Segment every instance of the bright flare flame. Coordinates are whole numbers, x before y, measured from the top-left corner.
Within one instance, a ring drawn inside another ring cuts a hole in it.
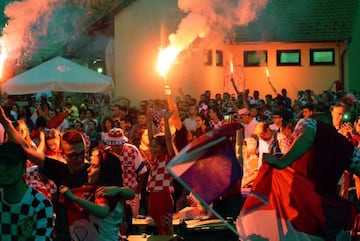
[[[0,42],[0,52],[1,50],[0,57],[0,80],[3,77],[4,65],[7,58],[7,56],[6,51],[4,47],[4,43],[1,39]]]
[[[234,71],[234,69],[233,62],[231,58],[230,63],[230,71],[232,75]]]
[[[267,66],[266,69],[265,68],[267,78],[271,77],[270,76],[269,70]]]
[[[172,64],[176,59],[179,53],[179,50],[176,48],[172,46],[168,46],[167,48],[159,50],[157,67],[158,71],[163,78],[166,78],[166,75],[168,70]]]

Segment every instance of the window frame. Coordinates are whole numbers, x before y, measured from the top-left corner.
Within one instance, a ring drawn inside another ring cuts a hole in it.
[[[213,54],[211,49],[206,49],[204,52],[204,65],[209,66],[211,66],[213,63]]]
[[[267,50],[246,50],[243,52],[244,66],[245,67],[255,67],[267,65],[268,61],[268,59]],[[260,58],[262,57],[260,56],[259,61],[258,63],[254,62],[249,62],[248,59],[250,55],[253,55],[254,60],[256,57],[257,59],[256,55],[261,55],[260,54],[264,56],[264,59]]]
[[[223,66],[223,51],[221,50],[216,50],[215,53],[216,60],[215,62],[216,66],[221,67]]]
[[[310,65],[312,66],[331,65],[335,65],[335,49],[333,48],[318,48],[314,49],[310,49],[309,53],[310,55]],[[315,61],[315,56],[313,55],[318,52],[331,52],[332,54],[332,60],[330,61]]]
[[[277,66],[301,66],[301,50],[299,49],[290,49],[286,50],[277,50],[276,53],[277,62]],[[281,55],[284,53],[297,53],[299,56],[298,62],[281,62]]]

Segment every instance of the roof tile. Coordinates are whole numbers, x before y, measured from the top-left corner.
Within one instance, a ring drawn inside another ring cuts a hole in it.
[[[344,41],[351,38],[353,26],[359,1],[357,0],[291,0],[270,0],[267,6],[259,16],[257,20],[251,23],[247,26],[236,28],[236,35],[235,42],[279,41],[282,42],[312,42],[335,41]]]

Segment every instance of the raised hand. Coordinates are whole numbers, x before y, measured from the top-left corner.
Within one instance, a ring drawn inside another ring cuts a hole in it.
[[[121,191],[121,188],[117,186],[103,186],[96,189],[96,195],[97,197],[106,196],[114,196],[118,195]]]
[[[166,112],[163,116],[164,120],[167,120],[172,116],[173,112],[174,111],[170,111],[170,110]]]
[[[170,96],[172,93],[171,89],[169,85],[165,85],[164,88],[165,95]]]
[[[61,194],[66,196],[71,200],[77,199],[76,198],[76,197],[72,192],[67,186],[61,185],[59,189],[60,193]]]
[[[0,104],[0,122],[3,123],[7,120],[7,118],[4,110],[2,106]]]

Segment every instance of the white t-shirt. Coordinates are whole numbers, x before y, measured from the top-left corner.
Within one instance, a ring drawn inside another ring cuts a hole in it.
[[[260,138],[259,139],[259,145],[258,149],[259,155],[259,162],[258,167],[260,167],[262,162],[263,154],[265,153],[269,153],[270,151],[270,146],[274,139],[274,136],[273,136],[270,138],[271,139],[266,141]]]
[[[256,119],[257,118],[253,118],[248,124],[244,124],[244,138],[252,137],[250,136],[253,134],[254,134],[255,127],[258,122]]]
[[[197,126],[196,123],[195,119],[187,118],[183,121],[183,123],[187,129],[193,133],[197,132],[196,131]]]

